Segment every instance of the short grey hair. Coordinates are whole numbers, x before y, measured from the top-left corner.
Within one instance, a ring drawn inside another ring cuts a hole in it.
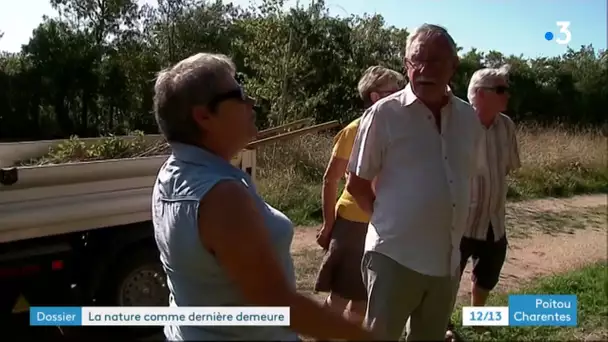
[[[391,69],[379,65],[368,67],[358,82],[358,92],[366,107],[371,105],[371,93],[378,90],[391,82],[395,82],[397,85],[401,86],[405,79],[403,75],[400,73]]]
[[[170,67],[159,72],[154,87],[154,114],[160,131],[167,141],[172,141],[195,144],[200,137],[201,132],[192,115],[192,110],[194,106],[206,104],[225,87],[226,82],[235,75],[236,67],[230,58],[221,54],[199,53],[185,59]]]
[[[458,55],[458,49],[456,44],[452,36],[448,33],[447,29],[443,27],[438,25],[430,24],[425,23],[419,27],[414,30],[407,38],[406,42],[405,57],[408,58],[411,56],[411,51],[412,47],[416,46],[422,39],[426,39],[438,35],[444,37],[448,42],[452,51],[454,56],[457,57]]]
[[[497,68],[486,68],[480,69],[474,72],[469,83],[467,97],[468,95],[469,103],[473,104],[477,95],[477,90],[481,88],[488,87],[494,87],[497,80],[502,80],[507,81],[510,69],[509,65],[505,64]]]

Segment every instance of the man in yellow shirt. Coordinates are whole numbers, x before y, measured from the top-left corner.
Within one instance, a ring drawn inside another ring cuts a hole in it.
[[[357,316],[361,318],[365,315],[367,293],[362,280],[361,262],[368,223],[370,218],[368,214],[359,208],[351,194],[345,189],[336,202],[339,180],[346,176],[347,165],[349,160],[359,125],[360,118],[353,121],[338,133],[334,140],[332,155],[325,172],[322,193],[323,224],[317,236],[317,242],[326,252],[325,256],[320,268],[315,286],[315,292],[330,292],[324,304],[341,312],[347,310],[348,314]],[[372,66],[366,70],[358,84],[358,90],[366,109],[379,100],[401,89],[405,79],[400,73],[381,66]]]

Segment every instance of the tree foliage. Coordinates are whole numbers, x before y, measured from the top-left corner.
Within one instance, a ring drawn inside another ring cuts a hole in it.
[[[330,16],[323,1],[316,1],[313,5],[283,10],[282,0],[265,0],[258,6],[240,7],[218,1],[188,0],[159,0],[157,7],[139,6],[137,0],[50,0],[60,15],[42,21],[19,53],[1,52],[0,60],[0,140],[64,138],[74,134],[81,136],[96,136],[102,134],[122,134],[135,130],[156,132],[151,109],[154,77],[158,70],[200,51],[225,53],[234,59],[246,88],[258,101],[261,126],[312,116],[318,121],[337,119],[346,122],[360,113],[361,104],[356,91],[356,84],[363,71],[371,65],[382,64],[401,71],[404,45],[408,34],[406,29],[387,26],[381,15],[352,16],[344,18]],[[461,65],[451,87],[464,99],[469,78],[477,68],[508,63],[512,65],[512,100],[508,112],[516,121],[533,121],[545,124],[563,123],[570,124],[599,125],[605,123],[608,104],[608,57],[606,51],[595,51],[592,46],[581,46],[578,51],[569,50],[560,57],[527,59],[522,56],[506,56],[497,51],[482,52],[475,49],[462,54]]]

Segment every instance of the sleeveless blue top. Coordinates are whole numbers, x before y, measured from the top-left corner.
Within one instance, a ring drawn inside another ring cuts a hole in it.
[[[169,305],[178,307],[187,306],[249,306],[240,293],[213,256],[201,243],[198,227],[198,211],[200,201],[210,189],[223,180],[234,180],[246,187],[254,198],[268,230],[275,250],[290,284],[295,288],[295,274],[290,252],[293,235],[293,224],[285,215],[264,202],[257,192],[249,175],[218,156],[195,146],[178,143],[171,143],[173,153],[159,171],[153,192],[152,205],[152,215],[156,242],[160,251],[161,262],[167,275],[167,282],[170,292]],[[298,339],[297,335],[285,327],[217,326],[165,326],[166,338],[171,341],[194,340],[272,340],[293,341]]]

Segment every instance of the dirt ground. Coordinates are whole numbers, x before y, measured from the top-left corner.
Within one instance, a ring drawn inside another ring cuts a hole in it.
[[[507,218],[509,245],[507,260],[504,266],[497,291],[511,291],[537,277],[563,272],[593,262],[607,259],[608,248],[607,241],[607,194],[580,196],[564,199],[546,199],[509,203],[507,210]],[[297,227],[292,248],[298,274],[298,284],[300,289],[307,292],[311,291],[317,269],[323,254],[315,242],[316,227]],[[462,280],[459,292],[460,300],[465,300],[470,291],[470,262]]]

